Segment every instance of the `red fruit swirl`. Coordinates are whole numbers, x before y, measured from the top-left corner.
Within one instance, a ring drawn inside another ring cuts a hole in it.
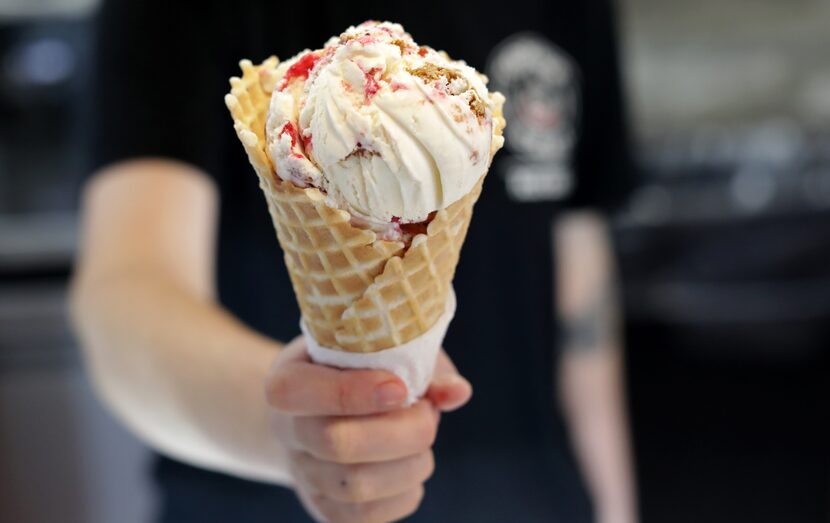
[[[380,87],[377,80],[374,76],[378,73],[383,69],[379,67],[375,67],[365,72],[365,86],[364,90],[365,98],[365,103],[368,104],[372,97],[379,91]]]
[[[302,141],[303,147],[306,154],[307,155],[309,155],[312,148],[312,136],[310,133],[307,137],[304,133],[300,137]]]
[[[309,52],[297,60],[286,72],[279,88],[280,91],[284,90],[290,82],[297,78],[307,79],[310,72],[316,64],[320,57],[311,52]]]
[[[279,133],[278,138],[282,138],[283,135],[288,134],[291,139],[291,145],[292,149],[296,146],[298,134],[296,129],[292,122],[287,122],[283,127]]]
[[[291,143],[292,155],[297,158],[304,158],[303,155],[296,152],[293,152],[297,145],[298,135],[297,130],[294,125],[290,121],[283,126],[278,136],[280,139],[283,135],[288,134],[291,139]]]

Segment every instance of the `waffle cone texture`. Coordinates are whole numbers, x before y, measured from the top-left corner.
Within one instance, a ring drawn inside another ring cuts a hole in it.
[[[231,91],[224,99],[234,121],[235,130],[259,179],[305,324],[319,345],[338,350],[361,353],[374,352],[404,344],[429,330],[443,314],[460,252],[483,181],[484,175],[470,193],[448,207],[437,212],[424,234],[416,235],[407,249],[403,243],[379,240],[374,232],[352,226],[349,212],[327,206],[324,194],[314,188],[300,188],[279,178],[266,152],[265,126],[278,59],[272,57],[257,66],[246,60],[241,61],[242,77],[230,79]],[[499,136],[504,126],[500,103],[494,116],[494,126]],[[499,139],[491,152],[491,158],[501,144]]]

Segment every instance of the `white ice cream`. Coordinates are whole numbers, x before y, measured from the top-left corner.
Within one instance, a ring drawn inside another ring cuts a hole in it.
[[[488,168],[491,149],[500,138],[493,133],[493,107],[502,101],[501,94],[488,92],[485,78],[463,62],[450,60],[445,54],[417,45],[399,24],[367,22],[331,39],[322,50],[306,51],[279,65],[267,123],[268,151],[280,177],[301,186],[315,186],[326,192],[331,203],[370,223],[412,223],[424,221],[431,212],[445,208],[468,193]]]

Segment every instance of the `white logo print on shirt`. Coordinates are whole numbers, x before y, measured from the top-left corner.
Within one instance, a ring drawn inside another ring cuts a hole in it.
[[[494,48],[489,58],[486,71],[491,81],[491,87],[503,93],[507,99],[504,110],[508,125],[506,131],[506,145],[513,155],[507,159],[504,174],[507,193],[513,199],[520,202],[561,200],[569,194],[573,186],[573,176],[570,164],[570,158],[577,133],[579,102],[579,87],[577,66],[567,54],[541,34],[528,32],[511,35]]]

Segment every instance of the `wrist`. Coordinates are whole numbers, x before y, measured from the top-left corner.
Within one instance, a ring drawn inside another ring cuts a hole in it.
[[[632,501],[628,500],[608,500],[595,503],[596,521],[599,523],[637,523],[639,520],[637,516],[637,511]]]
[[[188,404],[182,411],[190,420],[192,428],[197,431],[196,438],[203,441],[206,449],[197,465],[249,480],[285,485],[288,481],[284,446],[274,435],[272,424],[272,413],[267,404],[263,390],[269,367],[281,349],[281,345],[247,329],[229,329],[221,336],[216,336],[205,350],[200,364],[193,362],[193,369],[202,368],[205,372],[193,376],[191,380],[177,379],[178,383],[188,383],[188,389],[180,395]]]

